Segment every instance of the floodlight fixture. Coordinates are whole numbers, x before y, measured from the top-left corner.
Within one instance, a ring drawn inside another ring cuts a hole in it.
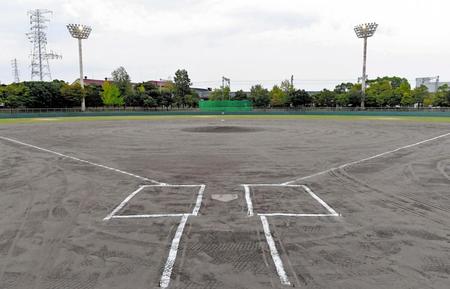
[[[84,89],[84,77],[83,72],[82,51],[82,40],[88,38],[92,30],[91,27],[85,25],[77,24],[69,24],[68,23],[67,28],[72,37],[78,39],[79,54],[79,58],[80,80],[80,85],[82,89],[83,91]],[[81,111],[85,111],[85,101],[84,92],[82,95]]]
[[[87,39],[89,36],[92,30],[91,27],[85,25],[77,24],[68,24],[67,27],[70,33],[73,38],[82,39]]]
[[[361,93],[362,91],[361,100],[361,108],[364,109],[365,107],[365,97],[366,83],[367,77],[366,73],[367,51],[367,39],[375,34],[378,24],[374,22],[370,22],[372,23],[366,23],[358,25],[354,27],[354,30],[358,38],[363,38],[364,40],[363,57],[363,65],[362,80],[362,84]]]
[[[354,30],[358,38],[367,38],[373,36],[376,31],[378,24],[374,22],[370,23],[366,23],[358,25],[354,27]]]

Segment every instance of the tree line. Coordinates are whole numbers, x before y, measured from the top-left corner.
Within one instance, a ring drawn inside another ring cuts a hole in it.
[[[145,82],[137,84],[132,84],[130,77],[122,66],[112,72],[111,81],[105,81],[102,86],[88,85],[82,90],[79,82],[69,84],[59,80],[55,80],[51,82],[23,82],[0,86],[0,105],[10,108],[64,108],[79,107],[81,98],[85,96],[87,107],[98,107],[102,106],[113,107],[129,106],[140,107],[197,107],[200,100],[199,96],[191,87],[192,83],[186,70],[180,69],[176,71],[173,81],[166,81],[163,86],[157,86],[152,82]],[[227,86],[214,89],[209,95],[209,100],[250,100],[255,107],[262,108],[276,107],[280,108],[295,107],[359,107],[361,102],[361,83],[341,83],[331,90],[327,89],[314,93],[307,92],[303,89],[297,89],[288,79],[278,85],[274,85],[270,90],[259,84],[252,86],[248,93],[241,90],[232,93]],[[412,89],[409,83],[405,78],[395,77],[383,77],[369,80],[368,79],[365,100],[366,107],[450,107],[450,88],[446,85],[442,85],[435,93],[430,93],[425,85]]]
[[[313,93],[309,93],[302,89],[296,89],[289,80],[285,80],[279,85],[274,85],[270,90],[265,88],[261,85],[256,85],[252,86],[249,93],[239,90],[232,95],[228,87],[221,87],[212,91],[209,99],[218,100],[226,99],[247,100],[251,100],[256,107],[300,107],[304,106],[317,107],[356,107],[360,106],[362,97],[361,90],[361,84],[357,83],[342,83],[336,86],[333,90],[325,89],[321,91]],[[383,108],[392,107],[450,107],[450,88],[446,84],[439,87],[436,93],[430,93],[425,85],[412,89],[407,79],[398,77],[383,77],[367,81],[365,104],[368,107],[379,107]]]
[[[173,81],[166,81],[163,86],[158,86],[153,82],[145,82],[137,84],[132,83],[129,75],[123,67],[120,67],[111,73],[111,81],[104,81],[102,86],[94,85],[85,85],[84,90],[78,81],[72,84],[59,80],[54,80],[50,82],[33,81],[29,81],[0,86],[0,105],[9,108],[70,108],[79,106],[83,95],[85,98],[87,107],[99,107],[103,106],[112,107],[134,106],[141,107],[194,107],[198,106],[199,98],[198,94],[190,88],[192,84],[187,71],[183,69],[177,70]]]

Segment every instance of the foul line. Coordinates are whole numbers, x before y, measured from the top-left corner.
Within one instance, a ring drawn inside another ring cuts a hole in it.
[[[250,189],[248,185],[243,185],[245,190],[245,198],[247,203],[247,207],[248,211],[247,214],[249,217],[254,215],[253,208],[253,206],[250,194]]]
[[[263,226],[264,232],[270,251],[271,255],[281,282],[284,285],[291,285],[283,266],[283,263],[276,248],[274,240],[270,231],[270,228],[266,217],[261,215],[260,218]]]
[[[282,183],[281,185],[288,185],[296,182],[299,181],[311,178],[317,176],[322,175],[335,170],[344,168],[353,165],[377,158],[390,154],[397,152],[404,149],[410,148],[416,146],[445,137],[450,135],[450,133],[446,133],[446,134],[441,135],[428,139],[412,144],[408,145],[392,150],[382,153],[369,157],[359,160],[351,162],[335,167],[304,177],[298,178],[294,180]]]
[[[171,245],[170,251],[160,280],[160,287],[164,288],[168,288],[171,278],[172,270],[176,260],[179,244],[187,221],[189,216],[189,214],[185,214],[181,219],[181,221],[178,227]]]
[[[49,153],[80,162],[99,167],[105,169],[113,171],[136,178],[140,179],[144,181],[148,181],[159,185],[165,185],[167,184],[163,183],[144,177],[131,173],[118,169],[110,167],[89,161],[85,160],[75,157],[67,155],[54,151],[33,145],[9,138],[0,136],[0,140],[1,139],[18,144],[36,149],[42,151]]]

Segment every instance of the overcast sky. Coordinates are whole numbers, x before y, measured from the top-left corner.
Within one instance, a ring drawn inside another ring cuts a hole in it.
[[[53,10],[53,15],[49,24],[47,49],[63,54],[63,60],[51,60],[52,78],[71,82],[78,77],[78,57],[76,40],[70,37],[65,27],[66,23],[82,23],[92,26],[93,30],[89,39],[84,42],[85,74],[90,78],[102,79],[110,76],[112,70],[123,65],[134,81],[166,78],[173,75],[177,68],[187,69],[195,87],[218,87],[222,76],[230,77],[232,89],[248,89],[252,84],[261,83],[268,88],[294,74],[296,87],[314,90],[333,87],[343,81],[356,81],[361,74],[362,58],[362,41],[355,36],[353,28],[357,23],[377,21],[379,28],[374,37],[369,39],[368,62],[368,78],[387,75],[404,76],[413,82],[416,77],[441,75],[441,80],[450,81],[450,0],[373,1],[351,0],[225,0],[52,0],[0,0],[0,36],[1,42],[0,65],[0,83],[12,83],[11,59],[18,58],[21,80],[30,80],[30,44],[25,34],[29,28],[28,10],[37,8]]]

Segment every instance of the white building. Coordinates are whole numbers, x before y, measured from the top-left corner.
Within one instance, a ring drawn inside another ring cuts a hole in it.
[[[433,93],[436,92],[439,87],[446,84],[450,86],[450,82],[440,82],[439,80],[439,76],[435,77],[428,77],[416,78],[416,87],[421,87],[419,86],[423,85],[427,87],[429,92]]]

